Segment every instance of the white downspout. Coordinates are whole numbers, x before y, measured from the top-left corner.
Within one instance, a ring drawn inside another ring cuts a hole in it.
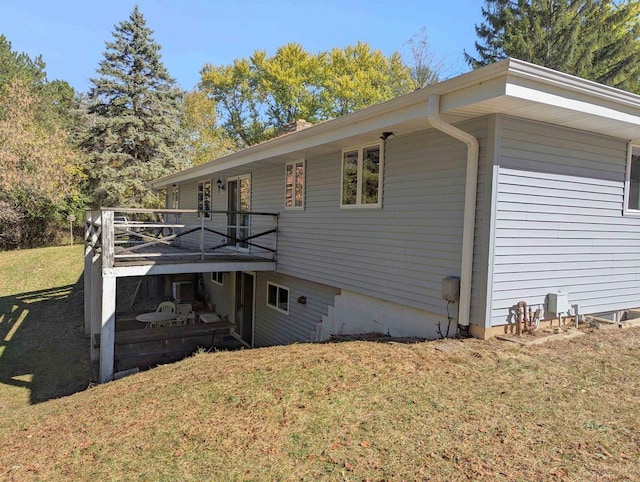
[[[466,144],[467,149],[466,177],[464,210],[460,290],[458,325],[468,330],[470,320],[472,271],[476,209],[477,180],[479,153],[479,145],[477,139],[472,135],[454,126],[443,121],[440,117],[440,95],[433,94],[429,98],[427,113],[427,118],[430,124],[435,128]]]

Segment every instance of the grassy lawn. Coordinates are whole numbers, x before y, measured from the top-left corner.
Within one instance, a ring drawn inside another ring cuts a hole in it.
[[[11,402],[13,395],[23,399],[30,388],[15,386],[3,375],[0,398],[6,409],[0,410],[0,479],[33,480],[477,480],[534,481],[561,480],[590,481],[637,480],[640,472],[640,329],[594,331],[574,339],[523,348],[500,341],[454,340],[412,344],[361,342],[306,344],[233,352],[201,353],[175,364],[167,365],[68,396],[36,404]],[[58,280],[46,287],[53,274],[41,273],[42,284],[7,288],[6,280],[1,283],[4,317],[8,299],[26,309],[20,294],[43,290],[59,293],[59,287],[72,286],[60,294],[33,303],[57,303],[57,296],[64,300],[57,307],[71,306],[65,316],[49,314],[58,323],[82,308],[82,296],[76,296],[79,270],[62,277],[63,259],[81,252],[56,247]],[[83,367],[72,376],[57,372],[47,378],[78,381],[85,381]],[[20,363],[32,364],[31,356],[21,350]],[[12,269],[18,278],[27,270],[24,266]],[[84,338],[68,327],[74,338]],[[31,323],[38,324],[45,311]],[[9,258],[0,257],[3,268]],[[4,343],[6,353],[12,341]]]
[[[0,420],[13,409],[27,405],[70,394],[87,387],[90,371],[88,356],[88,341],[84,338],[83,317],[83,297],[81,276],[83,268],[83,246],[76,245],[72,247],[58,247],[0,252]]]

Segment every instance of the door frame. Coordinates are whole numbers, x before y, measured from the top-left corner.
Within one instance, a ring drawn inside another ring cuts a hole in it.
[[[231,191],[229,188],[229,182],[236,182],[236,190],[237,196],[240,196],[240,181],[247,178],[249,182],[249,202],[248,211],[251,211],[252,199],[252,178],[251,173],[239,175],[230,177],[226,179],[227,189],[226,204],[227,202],[227,212],[231,211],[230,195]],[[250,246],[244,247],[239,246],[237,242],[232,247],[239,251],[250,251]],[[250,236],[251,232],[251,219],[249,216],[249,222],[247,226],[247,235]],[[228,229],[230,229],[229,214],[227,217],[227,223]],[[238,233],[237,230],[242,228],[235,227],[235,236],[238,237]],[[239,206],[235,211],[240,211]],[[238,226],[237,221],[235,226]]]
[[[230,314],[230,319],[234,325],[233,332],[238,338],[242,340],[241,336],[242,335],[236,332],[236,320],[238,297],[243,295],[237,292],[237,282],[238,272],[242,275],[247,274],[253,277],[253,291],[251,312],[252,320],[250,347],[254,347],[256,318],[256,300],[257,278],[256,272],[252,271],[233,271],[232,292],[233,308]]]

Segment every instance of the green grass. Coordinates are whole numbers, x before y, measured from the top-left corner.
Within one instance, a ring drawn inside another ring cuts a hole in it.
[[[83,291],[81,281],[83,265],[83,247],[78,245],[71,247],[58,247],[0,252],[0,419],[9,410],[73,393],[88,386],[90,368],[86,338],[83,331]]]
[[[62,398],[0,411],[0,479],[30,480],[499,480],[512,481],[573,480],[580,481],[637,480],[640,460],[640,329],[593,331],[575,339],[522,348],[494,340],[444,341],[408,344],[357,341],[332,344],[304,344],[234,352],[200,353],[176,364],[166,365]],[[82,298],[71,298],[80,310]]]

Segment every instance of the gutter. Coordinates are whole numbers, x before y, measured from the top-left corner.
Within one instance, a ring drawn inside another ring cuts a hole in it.
[[[479,157],[479,143],[474,136],[454,126],[443,121],[440,116],[440,95],[432,94],[429,98],[427,113],[427,119],[432,126],[438,130],[466,144],[467,148],[466,178],[465,193],[461,269],[460,292],[458,323],[462,330],[468,332],[470,322],[471,292],[472,271],[476,209],[477,180]]]

